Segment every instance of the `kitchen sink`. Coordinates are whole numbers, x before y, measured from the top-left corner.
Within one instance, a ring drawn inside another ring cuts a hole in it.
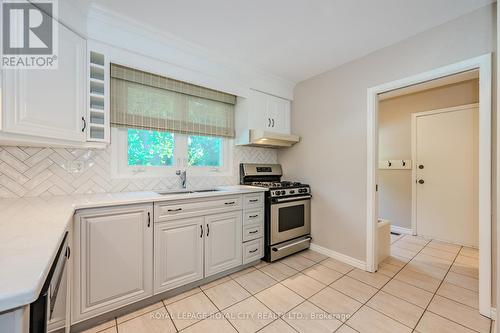
[[[191,190],[171,191],[160,191],[156,192],[157,194],[164,195],[171,195],[186,194],[203,193],[214,192],[223,191],[219,189],[202,189],[200,190]]]
[[[169,195],[186,194],[190,194],[195,192],[186,190],[184,191],[162,191],[156,192],[157,194],[164,195]]]
[[[205,189],[203,190],[197,190],[192,192],[197,193],[201,193],[210,192],[214,192],[223,191],[219,189]]]

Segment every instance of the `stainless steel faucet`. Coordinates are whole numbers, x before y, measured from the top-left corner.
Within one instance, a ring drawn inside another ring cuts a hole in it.
[[[185,190],[187,183],[187,174],[186,170],[177,170],[176,173],[180,178],[182,183],[182,188],[184,188]]]

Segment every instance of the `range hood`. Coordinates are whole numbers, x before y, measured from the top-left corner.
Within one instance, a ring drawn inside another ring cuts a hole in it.
[[[248,132],[249,138],[248,142],[243,145],[250,146],[260,147],[279,148],[290,147],[296,143],[300,141],[300,137],[296,135],[286,134],[261,130],[257,129],[250,129]]]

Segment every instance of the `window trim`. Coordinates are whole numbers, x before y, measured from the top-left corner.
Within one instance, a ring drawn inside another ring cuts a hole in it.
[[[188,142],[187,138],[189,134],[182,134],[174,133],[175,148],[174,151],[174,164],[171,166],[160,166],[156,167],[150,166],[128,166],[128,141],[127,128],[123,128],[111,127],[111,177],[115,179],[128,178],[147,178],[176,177],[175,170],[187,170],[188,176],[188,180],[190,175],[195,177],[200,176],[208,177],[227,176],[232,176],[232,157],[234,140],[229,138],[221,137],[222,141],[222,167],[216,167],[187,166],[187,152]]]

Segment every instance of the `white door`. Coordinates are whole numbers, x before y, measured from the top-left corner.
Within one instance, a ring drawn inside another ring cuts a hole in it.
[[[75,321],[83,320],[123,306],[153,295],[153,228],[151,219],[152,213],[152,204],[119,207],[89,210],[82,211],[75,215],[75,275],[73,308]]]
[[[154,246],[155,250],[155,294],[164,291],[172,289],[176,287],[190,283],[203,278],[203,271],[204,217],[196,217],[155,224],[155,242]]]
[[[242,211],[236,211],[234,212],[205,216],[205,277],[207,277],[242,264]]]
[[[59,43],[58,68],[53,70],[29,70],[25,69],[15,70],[11,69],[3,70],[4,82],[4,118],[2,130],[6,132],[65,140],[75,142],[85,142],[84,122],[81,118],[85,116],[86,92],[86,41],[62,25],[59,25]]]
[[[473,107],[449,112],[434,113],[416,116],[416,170],[416,220],[417,234],[437,239],[465,245],[478,246],[478,107]]]

